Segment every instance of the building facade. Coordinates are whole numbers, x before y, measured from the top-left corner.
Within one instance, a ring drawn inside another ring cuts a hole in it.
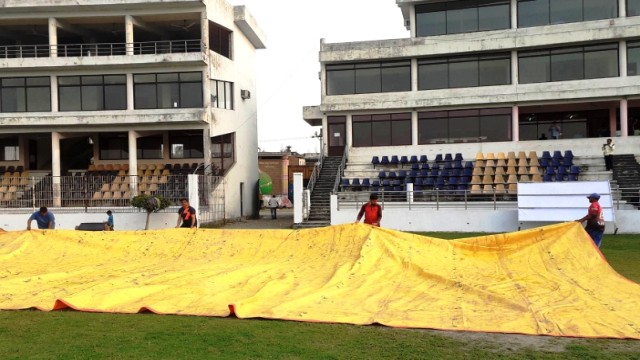
[[[582,156],[600,156],[601,137],[617,136],[618,153],[637,153],[640,136],[640,0],[473,0],[451,1],[396,0],[411,38],[344,43],[320,43],[321,105],[304,107],[304,118],[311,126],[323,126],[325,155],[341,155],[344,149],[360,156],[367,154],[398,155],[460,152],[470,158],[477,152],[523,150],[548,150],[549,143],[540,140],[557,138],[563,142],[553,145],[575,149]]]
[[[127,169],[129,180],[127,197],[139,193],[139,169],[155,165],[159,169],[180,169],[225,177],[225,218],[236,218],[254,212],[258,177],[255,60],[256,50],[265,48],[265,36],[245,6],[233,6],[223,0],[113,0],[64,2],[49,0],[4,0],[0,17],[0,167],[27,172],[32,176],[51,176],[53,184],[53,206],[61,206],[64,194],[60,192],[60,179],[69,174],[80,173],[94,168]]]

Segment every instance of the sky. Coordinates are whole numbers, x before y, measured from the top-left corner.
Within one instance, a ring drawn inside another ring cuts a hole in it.
[[[409,32],[404,28],[402,14],[394,0],[227,0],[234,5],[245,5],[267,36],[267,49],[257,51],[257,87],[259,148],[263,151],[280,151],[289,146],[298,153],[319,152],[319,141],[311,136],[321,128],[308,125],[303,119],[302,110],[304,106],[320,105],[319,56],[319,46],[321,37],[328,43],[404,38],[409,37]]]

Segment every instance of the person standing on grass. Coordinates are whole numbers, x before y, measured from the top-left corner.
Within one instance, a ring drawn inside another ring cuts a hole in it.
[[[276,219],[277,217],[277,209],[279,205],[275,195],[271,195],[273,196],[268,200],[268,206],[270,209],[271,213],[271,217],[272,219]]]
[[[378,197],[376,193],[372,193],[369,198],[369,202],[365,203],[361,208],[358,214],[357,219],[354,223],[359,223],[364,215],[364,223],[367,224],[379,227],[381,222],[382,214],[382,210],[381,206],[377,203]]]
[[[602,149],[605,161],[606,169],[608,171],[613,169],[613,165],[612,156],[615,149],[615,144],[613,144],[612,139],[608,138],[606,143],[602,145]]]
[[[597,247],[600,247],[602,238],[605,228],[605,223],[603,215],[602,209],[598,201],[600,197],[600,195],[596,193],[592,193],[591,195],[587,196],[591,204],[588,210],[588,214],[576,222],[582,223],[587,220],[587,223],[585,229],[592,239]]]
[[[31,224],[33,220],[36,220],[38,229],[55,229],[55,218],[54,214],[48,211],[47,207],[42,206],[38,211],[33,213],[29,218],[27,224],[27,230],[31,230]]]
[[[178,220],[176,228],[190,228],[192,229],[197,227],[196,209],[191,206],[186,198],[182,198],[180,201],[182,206],[178,212]]]

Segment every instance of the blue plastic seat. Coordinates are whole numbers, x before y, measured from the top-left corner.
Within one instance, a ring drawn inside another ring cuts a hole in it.
[[[570,157],[572,160],[574,156],[571,150],[565,150],[564,156],[565,158]]]
[[[551,175],[555,175],[555,171],[553,167],[550,166],[546,168],[546,174]]]
[[[463,157],[461,153],[456,153],[454,159],[455,161],[459,161],[461,162],[463,161]]]
[[[570,170],[570,174],[575,175],[579,175],[580,173],[580,168],[577,166],[571,166]]]
[[[552,182],[553,180],[553,178],[551,174],[545,174],[543,177],[543,182]]]
[[[453,169],[453,165],[452,162],[444,162],[444,164],[443,168],[448,170]]]
[[[420,171],[419,175],[420,177],[425,178],[429,177],[429,171],[426,169],[424,169]]]
[[[378,156],[373,156],[371,162],[374,168],[374,170],[376,166],[380,164],[380,161]]]
[[[545,168],[549,166],[549,162],[548,159],[542,158],[539,159],[539,164],[540,166]]]
[[[387,177],[386,174],[386,172],[384,171],[380,171],[378,174],[378,178],[383,179]]]
[[[418,162],[418,157],[414,155],[413,154],[410,158],[409,162],[412,164],[417,164]]]
[[[450,172],[449,169],[445,169],[447,168],[444,169],[440,172],[440,176],[447,178],[450,176]]]
[[[453,169],[451,170],[450,171],[450,176],[453,177],[457,177],[461,176],[462,172],[462,170],[460,169]]]
[[[568,175],[568,173],[566,167],[562,166],[559,166],[558,169],[557,174],[560,175],[564,176]]]
[[[402,166],[403,168],[404,164],[408,164],[409,162],[408,157],[406,156],[401,156],[400,161],[401,166]]]
[[[574,174],[570,174],[569,173],[567,181],[568,180],[569,181],[578,181],[578,176]]]
[[[361,185],[363,189],[367,189],[371,186],[370,179],[368,178],[366,178],[362,180],[362,184]]]
[[[432,169],[429,176],[432,177],[438,177],[439,173],[439,170],[437,168],[433,168],[435,169]]]
[[[438,177],[436,180],[434,187],[437,189],[443,189],[445,185],[445,181],[443,177]]]
[[[424,183],[423,182],[422,178],[416,178],[414,181],[414,188],[415,190],[415,186],[420,186]]]
[[[380,186],[380,182],[379,180],[375,180],[371,183],[373,187],[378,187]]]
[[[555,151],[554,151],[553,155],[553,159],[558,159],[558,160],[563,158],[561,151],[557,150]]]
[[[443,161],[443,159],[442,154],[437,154],[435,160],[436,163],[439,163]]]
[[[471,177],[469,176],[464,176],[459,178],[458,184],[464,185],[468,185],[470,183],[471,179]]]
[[[354,178],[352,181],[352,182],[351,186],[353,190],[359,190],[361,189],[361,185],[360,180],[359,178]]]
[[[429,164],[427,163],[423,163],[421,169],[425,170],[429,170],[430,168]]]
[[[474,165],[472,161],[468,161],[466,162],[465,163],[465,169],[473,169],[474,167]]]
[[[428,161],[428,157],[425,155],[421,155],[420,158],[419,162],[423,164],[426,164]]]
[[[349,180],[350,179],[344,178],[341,181],[341,186],[343,190],[347,190],[351,188],[351,186]]]
[[[463,167],[462,160],[455,160],[453,163],[453,168],[458,169],[462,169]]]
[[[407,172],[404,170],[399,170],[397,176],[397,177],[402,179],[406,177],[407,176]]]
[[[456,177],[450,177],[448,183],[450,185],[454,185],[452,186],[458,185],[458,178]]]
[[[561,164],[560,165],[560,160],[556,158],[553,158],[551,161],[551,166],[555,167],[559,167]]]
[[[412,163],[411,166],[411,170],[419,170],[420,168],[418,163]]]
[[[444,160],[446,162],[451,162],[453,161],[453,157],[452,154],[448,153],[446,155],[445,153]]]
[[[419,176],[419,175],[418,171],[414,170],[412,170],[409,172],[409,176],[413,178],[418,178]]]
[[[398,156],[394,155],[391,157],[390,164],[396,166],[397,168],[397,166],[400,162]]]
[[[564,175],[560,174],[557,174],[555,178],[555,181],[558,182],[563,182],[564,180]]]
[[[466,176],[471,177],[473,173],[473,170],[470,168],[465,168],[462,173],[463,176]]]
[[[542,156],[541,158],[549,160],[551,159],[551,156],[549,151],[543,151]]]
[[[382,156],[382,157],[380,161],[380,165],[387,166],[390,164],[388,156]]]
[[[390,171],[387,176],[388,178],[393,179],[397,178],[397,175],[395,171]]]
[[[435,185],[435,177],[427,177],[429,178],[423,179],[423,186],[432,187]]]

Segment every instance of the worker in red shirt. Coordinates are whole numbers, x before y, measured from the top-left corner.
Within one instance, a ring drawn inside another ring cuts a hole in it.
[[[587,196],[591,204],[588,210],[587,215],[576,221],[581,223],[587,221],[585,229],[592,239],[596,245],[596,246],[600,247],[601,242],[605,228],[605,224],[602,209],[598,201],[600,199],[600,195],[596,193]]]
[[[376,193],[372,193],[369,198],[369,202],[365,203],[361,208],[358,214],[357,219],[355,223],[359,223],[364,215],[364,223],[367,224],[379,227],[382,216],[382,210],[381,206],[377,202],[378,197]]]

